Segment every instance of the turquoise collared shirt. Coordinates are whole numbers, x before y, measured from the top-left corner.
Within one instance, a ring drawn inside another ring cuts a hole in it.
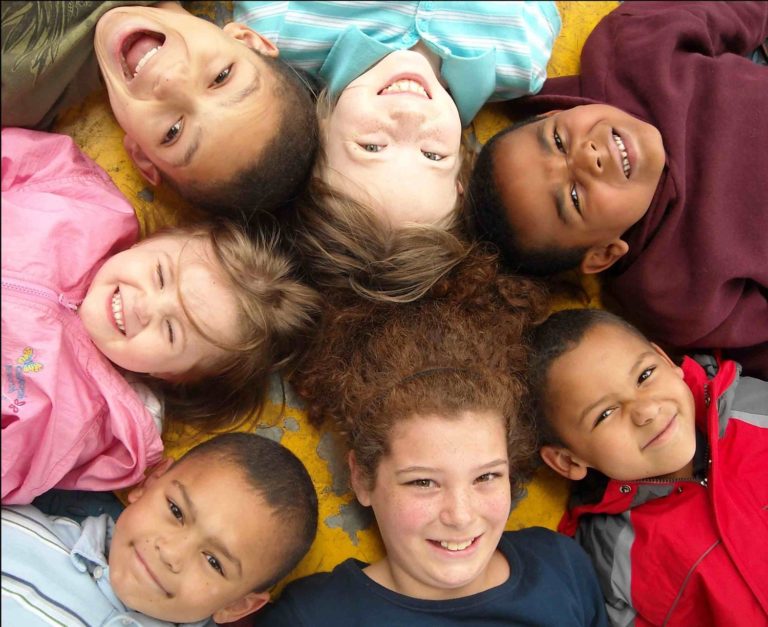
[[[287,61],[325,80],[333,99],[352,81],[393,51],[411,48],[421,41],[442,59],[441,73],[458,108],[463,126],[467,126],[486,102],[511,99],[538,92],[546,77],[546,68],[561,22],[554,2],[331,2],[297,1],[279,2],[245,1],[235,2],[234,17],[273,41]]]

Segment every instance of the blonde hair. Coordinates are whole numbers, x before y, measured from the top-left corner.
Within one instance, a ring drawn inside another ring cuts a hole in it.
[[[205,339],[225,352],[224,356],[185,373],[173,381],[152,379],[152,383],[163,395],[167,414],[173,423],[191,424],[209,431],[238,426],[247,419],[250,413],[260,411],[267,397],[271,376],[281,371],[289,374],[300,360],[317,322],[320,302],[317,293],[294,277],[292,264],[287,255],[279,250],[277,236],[258,236],[250,238],[240,226],[225,220],[160,230],[152,236],[162,235],[185,236],[210,242],[216,270],[233,291],[239,306],[239,338],[235,345],[222,343],[203,331],[193,317],[189,316],[190,322]]]
[[[394,227],[380,218],[374,209],[328,182],[323,174],[327,164],[327,158],[321,142],[313,174],[307,187],[295,203],[287,219],[292,222],[291,235],[303,261],[306,274],[316,285],[324,289],[347,291],[374,301],[409,302],[419,298],[468,254],[471,247],[462,232],[460,213],[463,199],[460,195],[447,223],[442,225],[416,224]],[[462,165],[458,179],[465,188],[468,183],[474,155],[463,139],[462,144]],[[321,123],[331,113],[333,106],[328,90],[324,89],[318,96],[317,113]]]
[[[535,324],[541,321],[547,312],[546,292],[535,280],[499,275],[495,256],[476,250],[443,279],[421,301],[406,303],[378,303],[360,300],[329,308],[308,360],[302,365],[293,378],[297,390],[309,402],[309,418],[315,424],[330,420],[346,438],[348,448],[354,451],[365,481],[372,485],[380,459],[388,453],[392,428],[400,421],[435,413],[453,420],[466,411],[486,411],[498,414],[506,424],[513,494],[531,474],[535,449],[532,431],[519,417],[529,352],[529,337]]]

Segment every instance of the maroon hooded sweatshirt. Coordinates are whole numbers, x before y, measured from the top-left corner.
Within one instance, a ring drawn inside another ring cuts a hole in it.
[[[549,79],[540,94],[511,104],[514,115],[526,115],[598,102],[610,104],[654,125],[662,134],[667,162],[648,213],[622,236],[629,245],[629,252],[605,274],[605,285],[635,322],[654,339],[681,348],[729,349],[726,354],[742,362],[746,371],[768,379],[768,68],[745,57],[768,38],[768,2],[625,2],[602,20],[588,38],[581,55],[581,75]]]

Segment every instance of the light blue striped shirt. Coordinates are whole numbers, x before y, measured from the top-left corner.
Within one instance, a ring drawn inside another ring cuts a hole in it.
[[[38,627],[56,625],[70,627],[100,625],[112,627],[169,627],[176,624],[155,619],[126,608],[115,595],[109,582],[108,549],[114,523],[106,514],[87,518],[80,524],[68,518],[47,516],[33,506],[11,506],[2,508],[2,591],[1,616],[3,625],[22,627]],[[193,623],[197,626],[216,627],[212,620]]]
[[[288,62],[324,79],[334,99],[352,81],[391,52],[411,48],[421,40],[442,59],[441,72],[458,107],[463,125],[468,125],[485,102],[511,99],[538,92],[546,77],[546,68],[561,22],[555,2],[493,2],[387,1],[355,2],[284,1],[245,1],[234,3],[234,18],[272,40]]]

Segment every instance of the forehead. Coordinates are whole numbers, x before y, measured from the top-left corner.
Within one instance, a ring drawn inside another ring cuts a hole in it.
[[[546,120],[539,120],[510,132],[499,140],[495,148],[493,160],[493,176],[505,214],[505,219],[524,242],[537,248],[555,243],[555,235],[558,229],[565,227],[558,213],[553,194],[555,190],[549,176],[546,158],[548,151],[544,146],[545,137],[542,131]]]
[[[361,204],[370,208],[383,217],[387,218],[394,227],[410,222],[424,224],[441,224],[452,214],[458,198],[457,185],[457,169],[447,169],[439,170],[429,167],[429,160],[422,158],[424,164],[410,162],[406,163],[397,159],[360,164],[344,155],[329,164],[325,176],[329,184],[342,191]]]
[[[653,346],[649,341],[616,324],[606,323],[599,323],[587,331],[575,346],[565,352],[552,362],[548,375],[548,386],[552,394],[561,396],[580,392],[593,382],[598,384],[608,379],[608,375],[629,376],[631,368],[641,356],[657,354]]]
[[[506,456],[506,422],[500,415],[491,411],[464,411],[458,416],[452,417],[436,414],[422,416],[416,415],[398,422],[394,426],[390,434],[390,457],[395,458],[414,458],[431,459],[437,462],[445,461],[449,464],[463,460],[469,463],[481,463],[488,461],[485,457]]]
[[[219,181],[224,185],[249,166],[255,166],[264,156],[264,150],[276,137],[281,118],[281,98],[275,88],[277,79],[274,72],[261,56],[246,46],[225,35],[243,59],[239,64],[239,73],[234,76],[226,95],[211,99],[205,112],[190,120],[182,150],[172,152],[156,150],[155,155],[163,172],[174,180],[195,182],[206,181],[210,184]]]
[[[256,557],[262,555],[269,546],[275,544],[281,525],[274,508],[268,504],[262,495],[247,478],[245,471],[236,464],[213,454],[204,454],[177,462],[161,479],[159,487],[186,494],[195,509],[197,520],[206,532],[219,538],[227,547],[246,566],[245,560],[251,560],[251,568],[267,568]]]

